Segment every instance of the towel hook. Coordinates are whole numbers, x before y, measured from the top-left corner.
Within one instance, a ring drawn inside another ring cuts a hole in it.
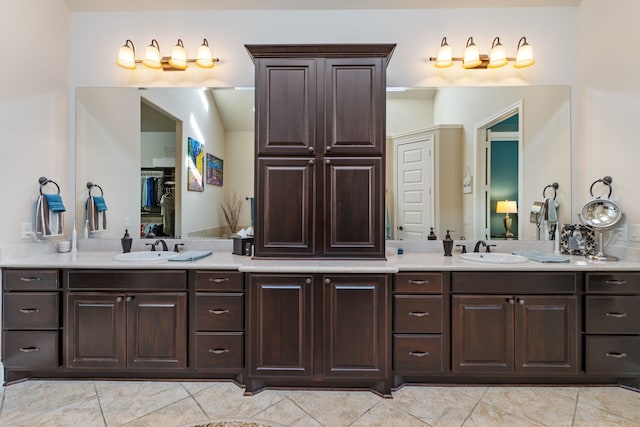
[[[103,189],[98,185],[90,181],[88,181],[86,185],[88,189],[88,193],[91,198],[91,191],[93,188],[94,187],[98,187],[96,188],[100,189],[100,196],[103,197]]]
[[[546,199],[546,195],[545,194],[547,189],[549,188],[553,188],[554,193],[553,198],[553,200],[556,200],[557,194],[557,189],[559,188],[559,184],[556,182],[546,186],[543,190],[543,199]]]
[[[56,186],[57,190],[57,194],[60,194],[60,189],[59,185],[55,182],[45,177],[40,177],[38,181],[40,185],[39,191],[41,195],[43,194],[42,191],[42,187],[48,184],[48,183],[52,183]]]
[[[590,188],[590,194],[593,198],[594,197],[593,192],[593,187],[594,187],[596,183],[601,182],[605,185],[609,187],[609,192],[607,198],[609,199],[611,195],[612,191],[612,185],[611,187],[612,180],[611,176],[606,176],[601,179],[599,179],[593,182]]]

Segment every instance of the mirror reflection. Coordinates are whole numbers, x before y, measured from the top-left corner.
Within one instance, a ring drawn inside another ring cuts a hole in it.
[[[481,239],[546,239],[550,234],[538,231],[543,221],[533,221],[533,208],[545,200],[544,187],[557,181],[557,220],[561,223],[570,223],[570,96],[568,87],[557,86],[539,87],[465,87],[390,89],[387,93],[387,143],[386,238],[426,240],[432,229],[439,240],[451,229],[454,238]],[[126,227],[133,236],[145,236],[225,238],[232,234],[221,205],[234,197],[240,206],[238,228],[251,226],[251,199],[253,195],[254,95],[253,90],[176,88],[79,88],[77,93],[76,216],[79,225],[86,216],[87,181],[101,186],[108,209],[108,228],[92,233],[90,237],[120,237]],[[191,151],[189,141],[199,143]]]

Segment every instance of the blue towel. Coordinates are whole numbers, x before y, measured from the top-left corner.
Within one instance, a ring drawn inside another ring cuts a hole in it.
[[[194,261],[208,256],[212,254],[212,250],[204,250],[200,251],[192,250],[190,251],[186,251],[168,259],[170,261]]]
[[[66,210],[63,204],[61,196],[58,194],[44,194],[45,197],[47,202],[48,207],[51,212],[65,212]]]
[[[551,254],[546,253],[539,251],[517,251],[513,252],[514,255],[518,255],[526,257],[530,260],[542,263],[565,263],[570,262],[570,258],[562,256]]]
[[[107,210],[107,207],[103,196],[93,196],[94,202],[96,209],[98,212],[102,212]]]

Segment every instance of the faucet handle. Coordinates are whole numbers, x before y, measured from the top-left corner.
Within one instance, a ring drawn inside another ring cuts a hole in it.
[[[151,250],[150,248],[151,251],[156,251],[155,243],[145,243],[145,245],[150,246],[151,246]]]
[[[174,246],[174,252],[178,253],[179,252],[179,248],[180,246],[184,246],[184,243],[176,243]]]
[[[487,244],[486,249],[486,253],[490,253],[491,251],[491,247],[495,247],[498,245],[492,244]]]
[[[466,246],[467,245],[459,244],[457,245],[456,246],[456,247],[460,247],[462,248],[461,253],[467,253]]]

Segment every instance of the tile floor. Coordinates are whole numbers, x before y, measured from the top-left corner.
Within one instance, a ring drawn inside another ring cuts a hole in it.
[[[28,381],[1,388],[0,426],[61,426],[103,427],[122,426],[134,427],[147,426],[160,427],[189,426],[209,420],[253,419],[277,426],[430,426],[437,427],[550,426],[585,427],[608,426],[640,426],[640,393],[616,387],[460,387],[406,386],[393,393],[393,399],[384,399],[370,392],[266,390],[252,397],[243,397],[243,389],[230,382],[160,382],[70,381]]]

